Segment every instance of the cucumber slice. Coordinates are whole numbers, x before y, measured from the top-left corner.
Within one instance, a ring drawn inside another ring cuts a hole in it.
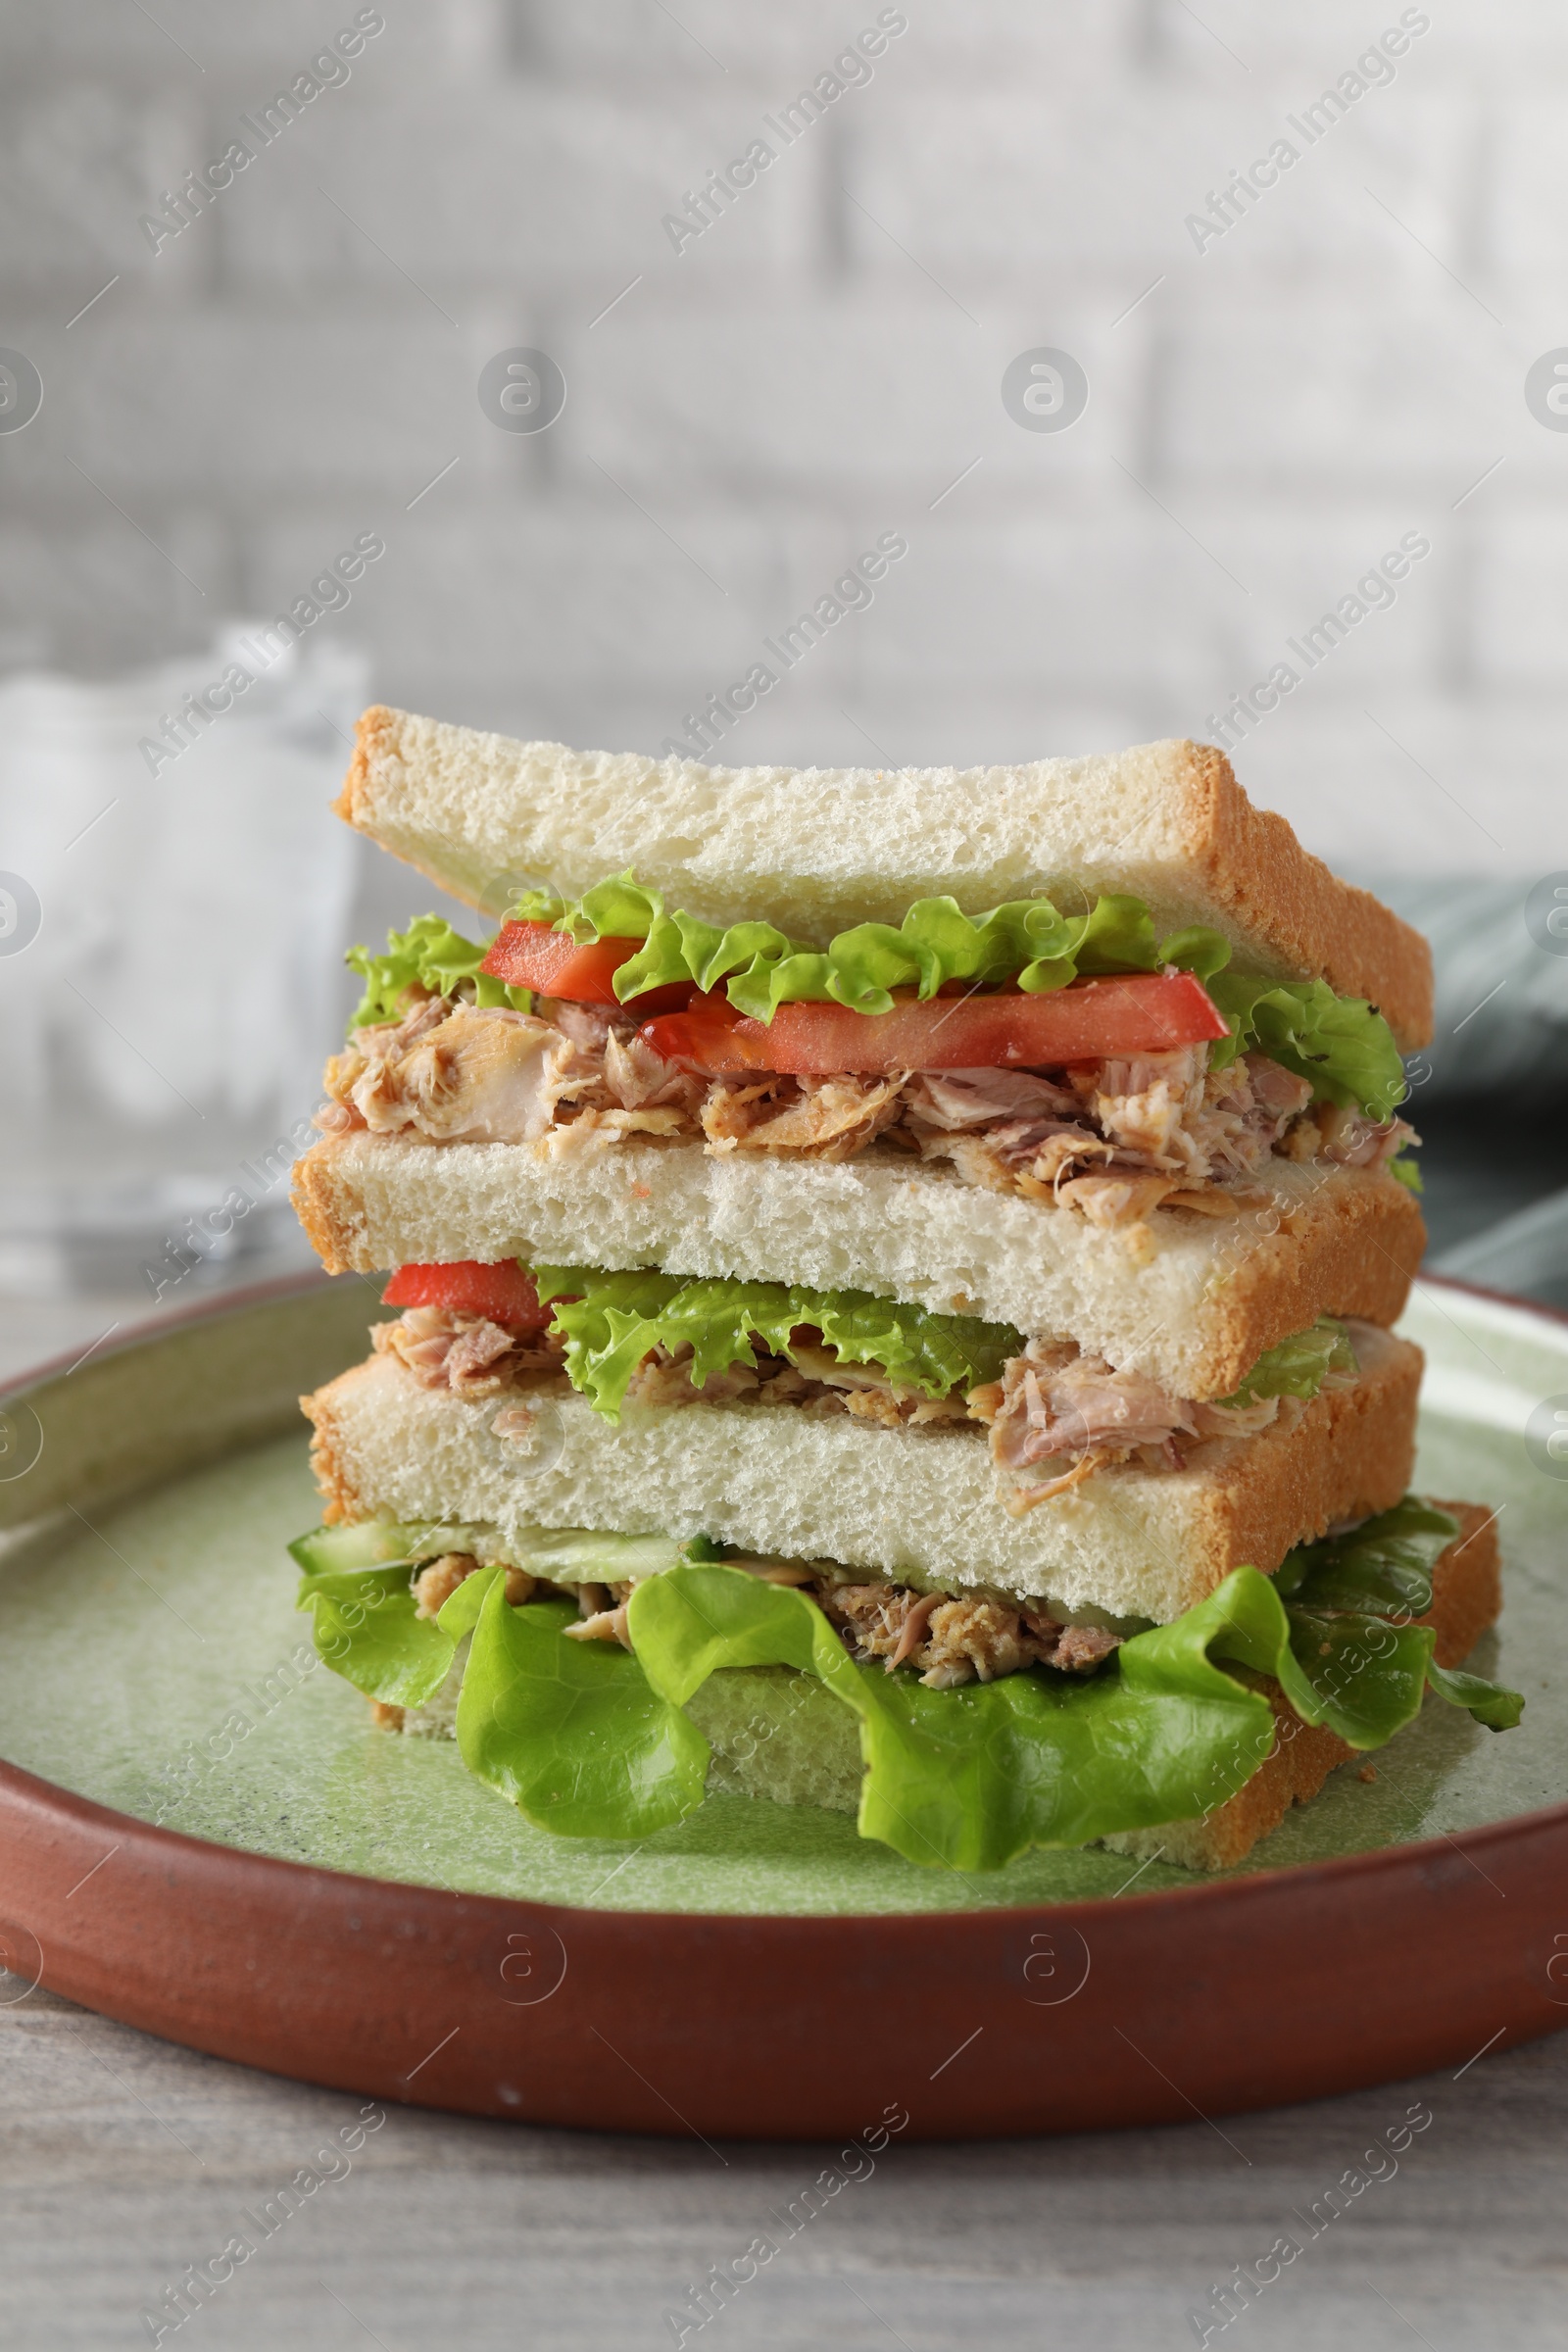
[[[289,1544],[289,1554],[306,1573],[315,1575],[392,1564],[412,1559],[411,1540],[415,1531],[393,1524],[374,1520],[346,1526],[318,1527]]]
[[[662,1535],[630,1536],[569,1530],[540,1531],[503,1550],[512,1563],[552,1581],[566,1583],[637,1581],[674,1566],[680,1554],[675,1541]],[[502,1546],[492,1556],[504,1556]]]

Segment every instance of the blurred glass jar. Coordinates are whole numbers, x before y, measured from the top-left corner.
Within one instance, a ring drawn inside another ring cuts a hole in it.
[[[328,640],[295,642],[262,661],[254,630],[227,628],[207,655],[101,684],[34,670],[0,681],[0,1286],[36,1293],[81,1286],[126,1288],[158,1300],[203,1270],[293,1251],[286,1164],[308,1137],[323,1054],[338,1041],[348,984],[342,965],[359,865],[357,839],[329,813],[367,685],[365,657]],[[237,662],[253,682],[207,719],[221,691],[191,708]]]

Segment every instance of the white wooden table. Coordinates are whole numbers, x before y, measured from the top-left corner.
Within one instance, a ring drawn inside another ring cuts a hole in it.
[[[669,2322],[710,2266],[740,2254],[830,2161],[831,2149],[569,2134],[395,2109],[345,2164],[316,2161],[360,2117],[360,2100],[265,2077],[168,2045],[0,1977],[0,2342],[8,2352],[103,2352],[155,2340],[143,2313],[162,2313],[163,2344],[223,2352],[628,2352],[677,2341]],[[887,2148],[874,2173],[838,2195],[687,2346],[844,2347],[1082,2347],[1091,2352],[1196,2344],[1200,2310],[1225,2352],[1395,2352],[1568,2347],[1568,2040],[1484,2057],[1466,2070],[1293,2110],[1077,2139]],[[1286,2234],[1355,2166],[1384,2172],[1222,2330],[1209,2292]],[[0,1373],[88,1343],[114,1319],[120,1302],[87,1298],[46,1308],[0,1301]],[[176,2328],[166,2294],[239,2233],[258,2249]],[[254,2221],[303,2167],[338,2172],[264,2238]],[[1433,2119],[1397,2162],[1362,2167],[1363,2151],[1420,2101]]]

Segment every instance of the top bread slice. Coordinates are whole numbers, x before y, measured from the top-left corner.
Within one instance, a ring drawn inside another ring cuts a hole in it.
[[[1214,927],[1231,942],[1236,969],[1274,979],[1324,979],[1341,995],[1368,999],[1381,1009],[1404,1053],[1430,1042],[1433,1012],[1432,961],[1425,940],[1368,893],[1341,880],[1301,847],[1284,818],[1251,806],[1220,750],[1172,740],[1124,752],[962,769],[722,767],[509,739],[376,706],[366,711],[336,813],[465,903],[499,916],[521,888],[543,882],[569,899],[626,867],[670,904],[713,924],[760,918],[817,946],[858,921],[899,922],[913,900],[947,893],[970,915],[1006,901],[1048,894],[1071,913],[1102,892],[1132,893],[1149,903],[1157,936],[1196,922]]]

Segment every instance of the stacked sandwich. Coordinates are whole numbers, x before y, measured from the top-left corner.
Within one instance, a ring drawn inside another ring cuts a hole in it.
[[[1351,1754],[1380,1746],[1435,1693],[1495,1730],[1517,1719],[1517,1699],[1457,1667],[1499,1609],[1496,1545],[1484,1508],[1410,1496],[1420,1352],[1392,1333],[1423,1246],[1400,1057],[1429,1037],[1431,963],[1423,941],[1248,803],[1219,752],[1188,744],[970,771],[730,770],[519,743],[376,708],[366,714],[338,814],[502,927],[470,940],[432,914],[354,961],[367,988],[295,1187],[299,1212],[327,1269],[390,1275],[369,1358],[307,1400],[326,1524],[294,1546],[321,1652],[401,1732],[454,1734],[464,1765],[556,1833],[632,1839],[678,1820],[711,1791],[838,1808],[913,1861],[974,1870],[1042,1846],[1105,1841],[1203,1868],[1231,1864]]]

